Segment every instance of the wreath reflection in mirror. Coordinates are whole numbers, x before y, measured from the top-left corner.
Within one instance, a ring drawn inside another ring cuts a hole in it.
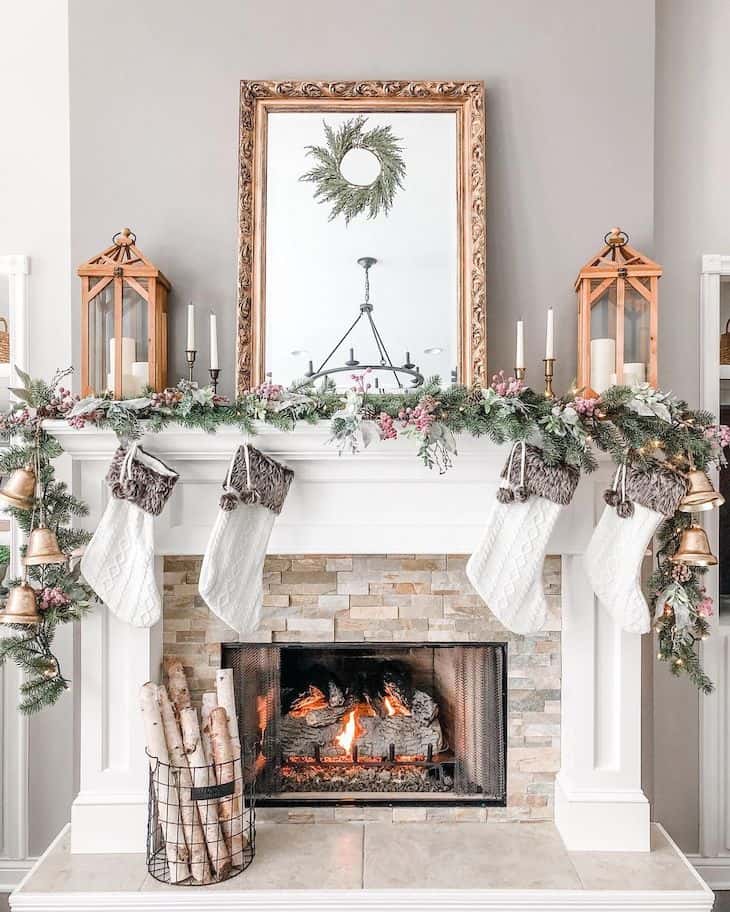
[[[329,221],[343,214],[346,224],[363,212],[369,220],[377,217],[381,212],[387,215],[392,206],[397,189],[402,189],[406,170],[399,138],[394,136],[390,126],[379,126],[366,131],[367,117],[359,116],[343,123],[336,131],[323,121],[326,140],[326,146],[306,146],[306,153],[318,163],[299,180],[315,183],[314,197],[318,202],[332,204]],[[355,159],[358,152],[365,153],[348,168],[349,159]],[[368,158],[378,173],[368,173]],[[364,175],[357,183],[353,178],[353,171]]]

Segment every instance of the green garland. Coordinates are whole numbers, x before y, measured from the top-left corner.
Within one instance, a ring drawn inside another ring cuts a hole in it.
[[[392,205],[396,191],[403,186],[405,167],[398,140],[392,133],[391,126],[380,126],[365,132],[366,116],[359,116],[345,122],[336,132],[323,121],[327,146],[306,146],[307,155],[315,158],[317,165],[301,176],[300,180],[314,183],[316,188],[314,194],[315,200],[332,204],[329,221],[342,214],[347,225],[354,217],[367,210],[367,219],[376,218],[382,211],[387,215]],[[346,154],[356,148],[367,150],[379,160],[380,174],[370,185],[364,186],[355,185],[346,180],[341,171],[341,164]]]
[[[73,428],[90,424],[114,430],[120,438],[130,440],[173,424],[212,432],[220,426],[235,426],[248,435],[255,435],[257,421],[282,430],[293,430],[297,424],[330,420],[332,443],[341,451],[357,452],[375,439],[414,438],[424,464],[446,472],[456,454],[456,435],[486,436],[498,444],[528,440],[541,446],[548,464],[571,464],[588,473],[597,468],[596,449],[608,453],[619,464],[627,462],[640,469],[667,461],[680,468],[691,463],[701,470],[724,460],[723,448],[730,440],[729,429],[715,425],[711,413],[691,410],[682,400],[648,387],[612,387],[599,399],[586,399],[574,390],[561,398],[547,399],[515,379],[497,375],[488,389],[453,386],[443,389],[435,377],[418,391],[395,394],[371,393],[366,373],[356,377],[356,388],[342,395],[327,379],[318,386],[295,383],[288,390],[269,382],[230,401],[183,381],[176,388],[117,403],[108,396],[80,399],[57,387],[64,373],[47,383],[24,377],[20,406],[3,418],[2,429],[20,439],[0,458],[0,472],[6,474],[36,455],[42,467],[41,498],[62,549],[69,554],[88,540],[88,534],[68,527],[71,519],[87,511],[54,477],[51,463],[62,451],[56,440],[41,428],[42,420],[65,418]],[[689,516],[678,512],[660,529],[657,568],[650,582],[650,597],[661,605],[657,620],[660,660],[668,662],[672,674],[686,674],[705,694],[713,690],[698,658],[698,645],[708,634],[708,601],[701,584],[704,569],[674,564],[670,559]],[[64,567],[29,568],[29,577],[38,589],[44,618],[35,632],[24,631],[0,641],[0,662],[11,657],[27,674],[20,709],[30,713],[56,701],[67,685],[51,648],[56,625],[81,618],[96,600],[72,563]],[[12,510],[24,532],[31,531],[32,511]],[[54,606],[49,590],[58,590]]]

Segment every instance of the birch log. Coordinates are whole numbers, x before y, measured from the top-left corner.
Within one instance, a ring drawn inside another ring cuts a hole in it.
[[[193,786],[197,788],[214,786],[216,782],[212,768],[206,759],[202,743],[202,738],[196,710],[191,707],[181,709],[180,718],[184,747],[187,757]],[[207,846],[209,857],[216,874],[220,879],[226,876],[231,867],[230,853],[227,847],[219,822],[217,803],[215,799],[197,800],[196,804]]]
[[[182,662],[179,658],[172,657],[165,662],[168,681],[168,690],[169,696],[173,704],[177,718],[180,719],[181,711],[192,706],[189,688]]]
[[[211,743],[218,781],[221,784],[233,781],[235,776],[234,751],[230,736],[228,715],[223,707],[215,707],[210,714]],[[244,837],[242,829],[242,808],[238,797],[235,793],[230,796],[219,800],[219,816],[223,830],[229,842],[233,866],[242,866],[243,860]]]
[[[190,875],[188,850],[183,837],[183,830],[176,788],[171,788],[167,778],[169,768],[169,758],[158,699],[158,685],[148,682],[142,686],[140,693],[140,703],[145,733],[146,745],[153,777],[154,790],[158,804],[158,816],[163,836],[171,884],[187,880]],[[158,761],[165,765],[158,769]]]
[[[206,851],[204,835],[195,803],[191,797],[192,780],[179,726],[175,716],[172,704],[164,686],[159,686],[159,700],[163,726],[171,766],[176,768],[178,773],[180,814],[182,820],[185,839],[190,853],[190,865],[193,878],[198,883],[210,882],[210,871]]]
[[[213,692],[207,692],[202,694],[202,705],[201,709],[202,725],[201,732],[203,748],[206,761],[213,769],[213,773],[215,778],[215,771],[211,740],[210,714],[218,705],[217,694]]]
[[[228,721],[229,734],[234,754],[235,780],[235,794],[239,799],[241,808],[245,810],[245,803],[243,791],[243,770],[241,757],[242,753],[239,735],[238,720],[235,699],[233,677],[233,670],[229,668],[216,670],[216,688],[218,704],[226,710]]]

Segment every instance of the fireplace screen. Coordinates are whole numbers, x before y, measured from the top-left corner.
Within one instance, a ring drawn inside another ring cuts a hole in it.
[[[242,740],[253,738],[259,743],[259,792],[265,804],[505,804],[506,736],[506,644],[383,645],[341,644],[254,645],[235,644],[224,646],[224,664],[234,669]]]

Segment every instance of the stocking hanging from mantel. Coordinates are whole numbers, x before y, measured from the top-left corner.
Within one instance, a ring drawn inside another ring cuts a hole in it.
[[[82,557],[81,572],[99,597],[117,617],[136,626],[149,627],[159,620],[161,613],[161,597],[155,580],[153,517],[161,513],[179,476],[159,459],[146,452],[136,443],[127,448],[121,447],[117,449],[106,477],[111,496],[100,522]]]
[[[536,632],[544,625],[547,609],[542,580],[542,568],[548,541],[561,510],[570,503],[579,480],[579,470],[569,465],[547,465],[541,449],[521,442],[514,444],[501,474],[502,480],[487,520],[483,538],[467,563],[466,572],[471,583],[492,612],[508,630],[521,634]]]
[[[687,489],[686,477],[667,466],[656,465],[645,470],[628,467],[625,463],[617,469],[612,488],[603,495],[607,504],[595,529],[585,555],[587,573],[593,590],[615,620],[628,632],[645,633],[650,629],[650,612],[641,589],[640,570],[648,546],[662,519],[673,515]]]
[[[224,484],[219,509],[204,556],[199,583],[199,592],[209,607],[217,616],[241,635],[255,630],[261,619],[263,596],[263,565],[275,518],[281,511],[294,475],[293,471],[250,445],[244,444],[238,448],[230,463]]]

